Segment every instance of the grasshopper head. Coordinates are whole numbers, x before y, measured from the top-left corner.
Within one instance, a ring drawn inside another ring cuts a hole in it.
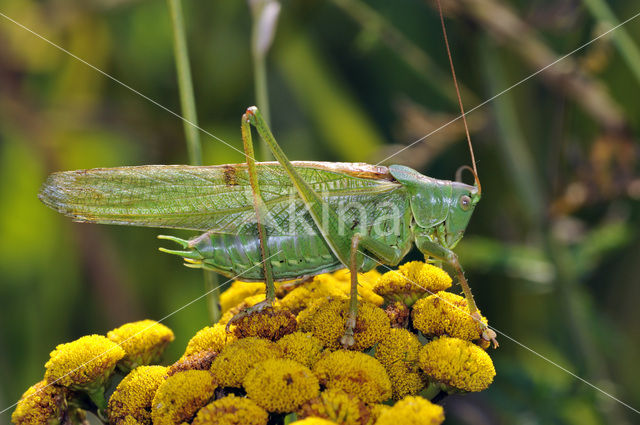
[[[445,240],[449,249],[454,248],[462,238],[475,208],[481,197],[478,187],[469,185],[459,182],[451,182],[452,194],[449,206],[449,213],[444,223],[445,233]]]
[[[388,168],[394,178],[404,185],[409,194],[412,213],[416,224],[424,235],[433,235],[450,249],[454,247],[462,237],[477,203],[481,200],[479,185],[473,186],[457,181],[439,180],[425,176],[408,167],[396,165],[392,165]]]

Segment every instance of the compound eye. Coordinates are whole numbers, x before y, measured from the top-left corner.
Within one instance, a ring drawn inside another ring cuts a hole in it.
[[[462,210],[466,211],[471,207],[472,201],[470,197],[466,195],[464,195],[460,197],[460,206],[462,209]]]

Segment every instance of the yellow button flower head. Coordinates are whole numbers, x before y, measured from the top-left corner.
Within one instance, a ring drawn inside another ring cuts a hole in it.
[[[257,295],[265,295],[265,282],[252,282],[234,281],[227,290],[224,291],[220,296],[220,301],[221,313],[225,313],[243,302],[246,298]]]
[[[176,362],[168,368],[167,375],[170,376],[182,371],[189,370],[209,370],[213,361],[218,354],[216,351],[200,351],[191,355],[182,357]]]
[[[406,425],[439,425],[445,420],[444,411],[442,407],[431,402],[421,397],[408,396],[397,402],[395,405],[381,413],[375,425],[395,425],[399,424]]]
[[[270,359],[259,363],[247,373],[243,385],[248,397],[255,401],[258,405],[270,412],[277,412],[282,413],[294,411],[304,403],[319,394],[319,381],[310,369],[292,360],[284,359]]]
[[[412,311],[413,326],[427,336],[438,336],[445,335],[471,341],[481,339],[482,333],[479,325],[470,314],[466,299],[456,294],[442,291],[420,300],[414,304]],[[484,317],[482,319],[485,324],[488,323]]]
[[[252,337],[248,337],[236,341],[225,347],[212,363],[210,371],[214,374],[220,386],[229,387],[241,387],[247,372],[259,362],[269,359],[276,358],[281,358],[282,354],[279,348],[274,342],[264,339]]]
[[[418,360],[418,354],[422,346],[417,337],[413,334],[405,329],[392,329],[388,335],[377,345],[376,349],[375,356],[385,368],[392,384],[393,399],[398,400],[407,395],[413,395],[418,393],[426,384],[424,376],[419,367]]]
[[[337,423],[326,419],[314,417],[310,417],[303,419],[290,423],[290,425],[337,425]]]
[[[108,411],[109,423],[113,425],[124,425],[128,423],[137,423],[143,425],[151,425],[151,408],[153,399],[157,389],[164,380],[168,368],[161,366],[139,366],[131,371],[118,385],[108,402]]]
[[[259,337],[275,341],[288,334],[295,332],[297,325],[296,317],[287,309],[277,308],[266,308],[242,317],[234,323],[235,326],[233,332],[237,338],[254,337]]]
[[[212,351],[217,353],[221,352],[224,347],[236,340],[234,335],[226,331],[225,325],[221,324],[215,324],[212,326],[208,326],[200,330],[196,334],[188,343],[183,358],[201,351]]]
[[[470,342],[455,338],[441,337],[424,345],[419,354],[420,366],[429,378],[444,385],[443,389],[451,391],[452,388],[458,391],[468,392],[481,391],[485,389],[491,384],[496,373],[491,358],[483,349]]]
[[[62,422],[67,406],[66,398],[68,394],[68,390],[64,387],[48,384],[44,379],[29,388],[22,396],[18,403],[16,408],[11,417],[11,421],[16,425],[39,425],[44,424],[53,425],[57,425]]]
[[[126,353],[122,348],[105,337],[100,335],[88,335],[80,338],[72,342],[58,345],[55,350],[50,353],[50,358],[45,365],[45,378],[48,382],[78,390],[101,387],[111,375],[118,361],[124,357]]]
[[[160,384],[153,398],[151,416],[153,425],[175,425],[185,422],[190,422],[199,409],[209,403],[214,395],[214,391],[217,386],[212,374],[208,371],[194,370],[181,372],[169,377]]]
[[[320,310],[328,303],[335,298],[316,298],[311,301],[307,307],[298,313],[297,318],[298,326],[298,330],[305,332],[310,332],[312,328],[312,321],[315,314]],[[345,297],[340,297],[335,299],[343,300],[348,299]]]
[[[322,341],[325,347],[334,350],[342,347],[340,340],[344,336],[349,307],[349,300],[334,300],[325,304],[315,312],[308,322],[309,329],[315,337]],[[367,302],[359,302],[356,325],[354,332],[355,344],[348,349],[361,351],[370,348],[386,336],[391,328],[389,318],[383,310]]]
[[[298,413],[298,417],[318,417],[328,419],[344,425],[366,425],[371,422],[372,414],[369,407],[363,402],[355,396],[347,393],[339,389],[327,389],[317,397],[310,400],[301,406]]]
[[[313,370],[322,385],[328,389],[341,389],[348,393],[356,396],[366,403],[373,403],[385,401],[391,396],[391,384],[384,368],[378,360],[363,353],[343,350],[339,350],[325,355],[314,365]]]
[[[158,362],[167,345],[174,340],[174,334],[169,328],[153,320],[143,320],[126,324],[109,332],[106,336],[113,342],[120,345],[126,352],[126,356],[119,362],[118,367],[125,372],[127,372],[141,365],[146,365]]]
[[[381,276],[374,289],[374,292],[384,297],[387,302],[400,301],[409,306],[426,294],[430,294],[444,290],[451,286],[452,280],[450,276],[443,270],[432,265],[417,261],[413,261],[404,264],[396,270],[389,271]]]
[[[374,289],[381,275],[377,270],[374,269],[365,273],[358,273],[358,293],[359,299],[367,301],[375,305],[380,306],[383,304],[384,300],[381,296],[375,293]],[[349,297],[351,282],[351,274],[349,269],[342,269],[333,273],[333,277],[342,283],[341,288],[345,295]]]
[[[283,357],[287,359],[294,360],[308,367],[312,367],[319,358],[322,352],[323,348],[321,341],[316,338],[310,333],[298,332],[294,332],[278,340],[276,344],[280,347]]]
[[[381,414],[385,411],[390,409],[392,407],[390,406],[385,404],[379,403],[369,404],[369,406],[371,414],[371,419],[368,425],[372,425],[376,423]]]
[[[229,396],[219,399],[209,404],[201,409],[192,423],[192,425],[266,425],[268,421],[268,413],[251,399],[229,395]]]
[[[339,299],[346,299],[347,295],[346,288],[344,283],[334,277],[333,274],[323,274],[317,276],[311,281],[300,285],[284,296],[280,302],[282,307],[286,308],[295,313],[299,312],[308,307],[318,299],[334,298]]]

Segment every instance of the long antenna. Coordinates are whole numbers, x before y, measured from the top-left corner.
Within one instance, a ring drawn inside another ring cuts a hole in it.
[[[481,192],[481,188],[477,172],[476,163],[470,135],[465,113],[457,80],[453,62],[449,44],[440,0],[436,0],[437,4],[444,37],[447,52],[451,70],[455,87],[463,121],[471,157],[474,176],[476,182],[478,186],[479,192]]]

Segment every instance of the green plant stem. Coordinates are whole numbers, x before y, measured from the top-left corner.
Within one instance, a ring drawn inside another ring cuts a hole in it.
[[[172,21],[174,40],[174,50],[180,96],[182,115],[188,121],[184,121],[184,128],[189,157],[189,161],[191,165],[202,165],[202,156],[195,102],[188,52],[186,41],[182,8],[180,0],[168,0]]]
[[[270,125],[269,94],[268,96],[267,74],[265,56],[254,52],[254,60],[253,60],[255,92],[257,106],[260,110],[266,122]]]
[[[332,0],[332,2],[361,26],[363,30],[369,32],[379,38],[392,52],[396,54],[422,78],[429,86],[454,105],[458,104],[456,92],[449,74],[443,71],[431,58],[428,54],[409,39],[383,16],[367,4],[359,0]],[[460,88],[468,102],[472,104],[479,101],[471,90],[461,84]]]
[[[252,17],[251,52],[252,56],[254,85],[256,105],[262,113],[266,122],[270,125],[270,111],[268,87],[268,79],[266,59],[277,28],[280,6],[278,2],[274,0],[249,0],[249,6]],[[261,139],[256,147],[255,158],[264,161],[272,160],[273,157],[266,143]],[[274,9],[277,10],[274,16]]]
[[[194,94],[185,31],[181,0],[168,0],[171,17],[174,39],[174,49],[182,114],[186,121],[183,121],[190,165],[202,165],[202,153]],[[219,299],[220,293],[217,288],[218,278],[214,272],[204,270],[205,290],[207,294],[207,304],[211,323],[215,323],[220,319]]]
[[[514,112],[516,109],[511,94],[507,92],[491,104],[495,112],[495,118],[498,131],[497,141],[509,174],[513,177],[513,188],[522,200],[522,212],[530,225],[537,229],[541,227],[544,211],[544,201],[533,159],[527,148],[524,136]],[[503,89],[501,82],[506,81],[500,62],[500,58],[494,48],[490,46],[487,39],[483,39],[479,44],[479,51],[483,59],[482,61],[485,77],[488,82],[490,92],[496,93]]]
[[[640,51],[629,34],[624,27],[620,27],[613,31],[610,35],[616,47],[629,67],[639,84],[640,84]],[[592,15],[602,23],[606,24],[605,31],[612,27],[620,24],[614,13],[606,2],[602,0],[583,0],[583,2]]]

